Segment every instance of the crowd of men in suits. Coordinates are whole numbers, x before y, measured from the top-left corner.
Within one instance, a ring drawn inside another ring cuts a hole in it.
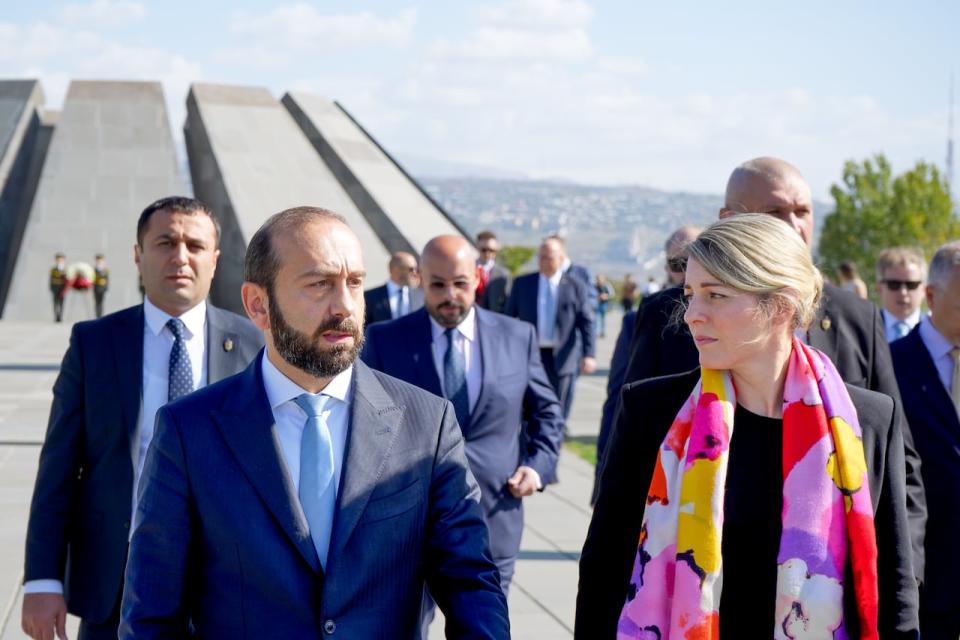
[[[419,257],[399,251],[390,258],[388,283],[366,290],[362,246],[342,217],[328,210],[300,206],[272,216],[251,239],[244,262],[243,318],[205,302],[219,257],[220,228],[214,211],[192,198],[170,197],[150,204],[139,217],[135,254],[145,293],[143,304],[74,327],[58,378],[30,512],[24,576],[23,630],[34,639],[63,635],[67,611],[81,617],[80,638],[344,636],[350,638],[404,638],[422,635],[437,605],[445,613],[448,637],[509,638],[506,600],[521,542],[524,500],[556,481],[556,467],[577,376],[595,372],[594,288],[588,270],[570,261],[563,238],[549,235],[539,247],[536,272],[514,278],[497,261],[497,235],[483,231],[474,244],[456,235],[431,239]],[[960,596],[951,579],[960,567],[949,542],[960,521],[955,505],[960,497],[960,253],[959,242],[939,249],[928,270],[922,255],[907,249],[885,250],[878,263],[878,293],[883,309],[827,284],[817,318],[800,338],[829,356],[847,382],[903,399],[906,466],[898,476],[907,489],[914,564],[926,637],[960,637]],[[640,309],[625,315],[612,362],[598,446],[599,472],[622,385],[699,366],[696,349],[679,317],[686,245],[700,230],[685,226],[670,237],[665,248],[669,287],[645,298]],[[814,212],[809,187],[797,169],[779,159],[759,158],[736,167],[728,183],[720,218],[743,212],[766,212],[788,223],[810,244]],[[931,314],[920,316],[924,295]]]

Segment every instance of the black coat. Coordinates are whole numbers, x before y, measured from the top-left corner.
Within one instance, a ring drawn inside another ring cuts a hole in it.
[[[624,386],[618,421],[606,452],[599,493],[581,558],[575,629],[575,637],[593,640],[615,637],[617,623],[626,596],[637,547],[645,504],[644,498],[651,478],[658,450],[674,418],[696,384],[700,373],[698,369],[687,373],[642,381]],[[912,565],[906,511],[901,415],[898,404],[889,397],[846,385],[861,422],[879,552],[880,638],[919,638],[917,588]],[[845,606],[847,623],[857,619],[854,603],[848,599]]]
[[[510,293],[512,281],[512,276],[508,270],[500,265],[495,264],[491,269],[483,294],[477,297],[477,304],[483,308],[500,313],[504,312]]]
[[[925,553],[927,560],[923,576],[922,596],[925,609],[955,616],[960,609],[960,594],[955,577],[960,569],[960,560],[956,552],[956,540],[960,524],[960,422],[949,393],[942,384],[933,361],[919,334],[919,325],[905,337],[892,343],[890,348],[903,402],[904,413],[917,450],[921,457],[927,504],[929,509],[927,534],[925,538]]]
[[[897,382],[881,316],[873,304],[835,286],[827,284],[815,319],[808,330],[808,344],[822,352],[833,362],[846,383],[885,394],[899,401]],[[626,383],[688,371],[699,366],[698,352],[686,326],[677,310],[682,303],[682,287],[672,287],[644,299],[638,314],[631,350],[630,362],[625,379]],[[922,575],[927,511],[920,469],[921,463],[909,430],[903,434],[905,449],[908,515],[913,543],[914,563],[918,578]]]

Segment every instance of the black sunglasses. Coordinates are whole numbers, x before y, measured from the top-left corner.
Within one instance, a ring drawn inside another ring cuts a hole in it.
[[[670,271],[674,273],[685,273],[687,265],[687,257],[683,256],[673,257],[667,259],[667,266]]]
[[[911,291],[916,290],[922,283],[922,281],[916,281],[896,280],[886,279],[882,281],[885,284],[889,291],[898,291],[903,287]]]

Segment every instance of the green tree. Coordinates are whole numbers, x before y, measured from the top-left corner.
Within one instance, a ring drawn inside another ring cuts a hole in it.
[[[533,247],[517,245],[508,245],[500,248],[498,253],[498,257],[501,262],[511,273],[515,277],[518,273],[521,267],[529,261],[537,251],[537,248]]]
[[[856,264],[870,291],[874,291],[876,257],[883,249],[893,246],[919,246],[929,256],[943,243],[960,237],[960,223],[953,214],[952,205],[945,181],[935,166],[920,161],[910,170],[894,178],[889,162],[882,153],[860,163],[849,161],[844,166],[842,184],[830,187],[836,208],[825,218],[818,249],[821,269],[834,276],[840,263],[848,259]]]

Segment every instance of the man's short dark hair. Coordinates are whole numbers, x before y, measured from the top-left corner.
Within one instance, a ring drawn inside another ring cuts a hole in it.
[[[334,220],[348,226],[344,217],[332,211],[318,207],[302,206],[285,210],[271,216],[257,231],[249,242],[245,256],[244,273],[244,280],[263,287],[272,297],[275,278],[280,268],[280,257],[274,250],[273,239],[276,234],[289,232],[298,230],[308,223],[315,220]]]
[[[478,243],[488,240],[498,240],[496,235],[493,231],[489,230],[484,230],[477,234],[476,241]]]
[[[205,204],[197,199],[180,196],[169,196],[158,200],[147,206],[140,215],[137,226],[137,242],[139,246],[143,247],[143,239],[151,217],[155,212],[164,211],[193,215],[200,213],[207,215],[213,223],[215,228],[216,242],[215,246],[219,245],[219,241],[221,234],[220,222],[211,209]]]

